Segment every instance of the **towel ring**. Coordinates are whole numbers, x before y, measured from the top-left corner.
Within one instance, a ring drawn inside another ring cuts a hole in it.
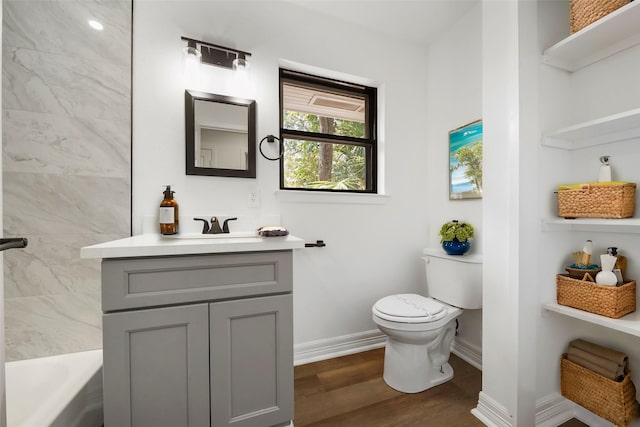
[[[259,146],[259,150],[261,155],[266,159],[272,161],[276,161],[282,158],[284,154],[284,148],[281,140],[277,137],[273,135],[267,135],[260,141]],[[279,143],[279,156],[274,158],[269,157],[264,154],[262,149],[262,145],[265,140],[269,143],[273,143],[276,139]]]

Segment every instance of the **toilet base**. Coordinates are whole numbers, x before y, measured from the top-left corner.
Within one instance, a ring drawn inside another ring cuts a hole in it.
[[[388,339],[385,349],[384,371],[383,378],[386,384],[398,391],[405,393],[418,393],[451,380],[453,377],[453,369],[448,362],[440,366],[432,366],[429,357],[427,357],[426,346],[398,342]]]

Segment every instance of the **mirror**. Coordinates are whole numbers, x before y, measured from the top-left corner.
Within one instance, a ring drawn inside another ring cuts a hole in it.
[[[256,178],[255,104],[254,100],[238,98],[187,90],[185,94],[186,161],[186,175],[197,175]]]

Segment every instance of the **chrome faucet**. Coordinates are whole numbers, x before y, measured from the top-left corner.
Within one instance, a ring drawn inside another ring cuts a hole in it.
[[[193,218],[194,221],[203,221],[203,227],[202,234],[218,234],[229,233],[229,227],[228,222],[233,220],[237,220],[237,217],[229,218],[225,219],[221,229],[218,218],[214,216],[215,217],[211,217],[210,223],[204,218]]]

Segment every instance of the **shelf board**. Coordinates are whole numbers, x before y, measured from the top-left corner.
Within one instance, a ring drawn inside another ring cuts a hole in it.
[[[631,335],[636,337],[640,337],[640,312],[636,311],[625,316],[619,319],[614,319],[565,306],[554,303],[547,303],[542,306],[546,310],[588,322]]]
[[[579,70],[600,60],[636,45],[640,43],[640,33],[638,27],[640,20],[640,2],[634,1],[620,8],[550,47],[543,52],[543,62],[558,68],[572,72]]]
[[[543,134],[542,144],[546,146],[568,150],[574,150],[609,143],[631,139],[640,137],[640,108],[638,108],[567,127]]]
[[[640,233],[640,218],[607,219],[597,218],[580,218],[574,219],[554,218],[542,219],[542,231],[575,231],[606,232],[629,233]]]

